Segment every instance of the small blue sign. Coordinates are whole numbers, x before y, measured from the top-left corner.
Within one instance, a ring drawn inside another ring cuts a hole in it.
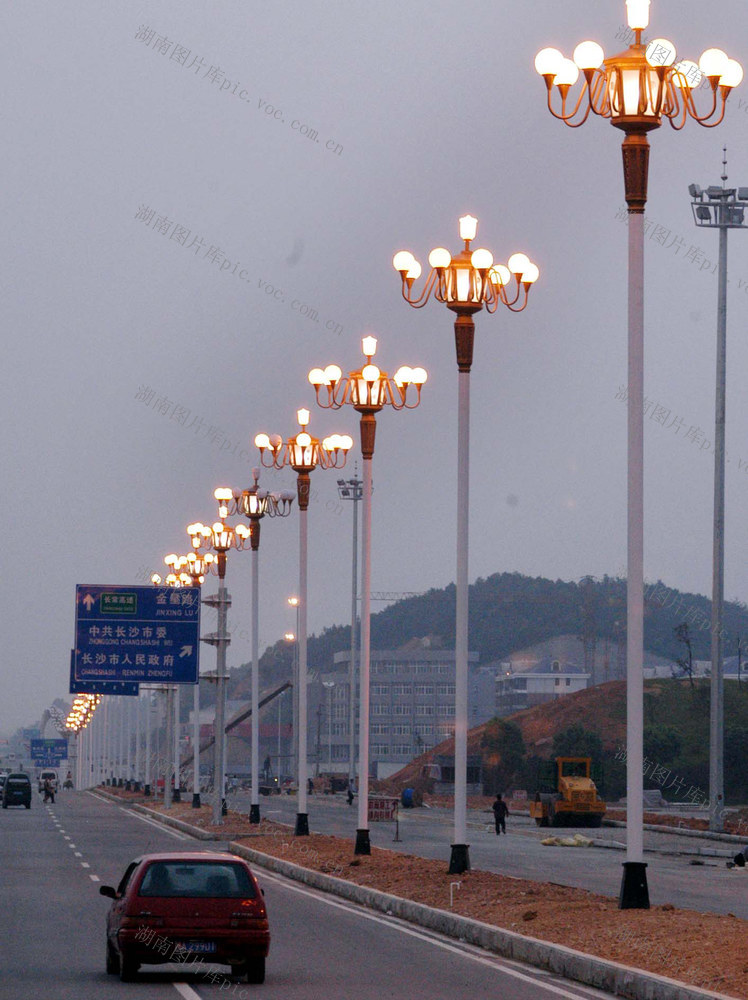
[[[74,681],[103,683],[196,684],[198,679],[200,588],[178,588],[147,586],[76,585],[76,644],[74,652]]]

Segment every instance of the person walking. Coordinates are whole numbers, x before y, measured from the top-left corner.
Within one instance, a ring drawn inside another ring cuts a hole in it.
[[[510,813],[504,801],[503,801],[501,793],[497,793],[495,801],[492,806],[495,820],[495,831],[498,836],[503,832],[506,836],[506,816]]]
[[[46,803],[50,801],[54,804],[55,800],[54,788],[50,779],[45,779],[43,787],[44,797],[43,801]]]

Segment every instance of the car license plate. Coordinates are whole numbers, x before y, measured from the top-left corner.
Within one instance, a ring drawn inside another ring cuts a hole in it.
[[[216,946],[215,942],[207,941],[182,941],[177,943],[177,947],[182,950],[194,953],[212,953],[216,951]]]

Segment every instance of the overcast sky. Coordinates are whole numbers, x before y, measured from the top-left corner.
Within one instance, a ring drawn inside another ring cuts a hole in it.
[[[169,551],[185,551],[187,522],[214,519],[213,488],[249,486],[256,432],[296,433],[295,408],[309,406],[312,433],[358,432],[354,413],[319,411],[305,377],[310,367],[336,361],[345,371],[359,364],[361,335],[378,335],[382,368],[421,364],[430,372],[420,410],[380,414],[375,454],[373,589],[421,592],[454,579],[456,377],[451,314],[436,302],[417,312],[402,302],[391,254],[407,247],[424,261],[434,245],[458,251],[457,217],[469,211],[479,218],[478,240],[500,260],[523,249],[542,270],[525,313],[479,314],[473,376],[470,579],[505,570],[563,578],[622,573],[625,563],[626,236],[619,132],[597,117],[575,132],[550,117],[533,61],[537,49],[553,44],[570,55],[576,42],[591,36],[610,54],[626,47],[624,0],[442,3],[279,2],[41,3],[28,0],[5,8],[5,264],[3,268],[3,642],[0,729],[26,725],[67,689],[68,657],[73,640],[75,583],[140,583]],[[748,186],[748,87],[732,94],[724,124],[711,132],[690,121],[681,133],[665,125],[652,135],[646,255],[646,575],[695,592],[710,592],[717,232],[695,230],[686,186],[719,183],[723,142],[728,146],[730,181]],[[728,373],[726,597],[748,600],[748,401],[744,387],[747,364],[748,234],[730,234]],[[337,501],[335,472],[316,471],[310,517],[310,631],[350,619],[351,508]],[[652,0],[650,36],[670,36],[684,58],[715,44],[748,63],[748,14],[743,0],[707,6],[694,0]],[[264,524],[261,554],[261,650],[294,625],[285,598],[297,589],[298,517]],[[249,659],[249,554],[229,555],[231,666]],[[263,472],[266,487],[292,488],[293,475]],[[214,652],[203,648],[202,669],[214,669]],[[204,609],[204,632],[215,628],[213,611]]]

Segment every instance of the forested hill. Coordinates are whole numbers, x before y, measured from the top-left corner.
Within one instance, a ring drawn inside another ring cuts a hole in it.
[[[621,640],[625,633],[626,583],[622,578],[585,578],[577,583],[526,576],[516,573],[504,573],[477,580],[470,588],[470,649],[479,652],[482,664],[507,657],[516,651],[560,635],[594,634],[598,639]],[[645,586],[645,649],[670,660],[684,652],[673,632],[679,624],[688,621],[695,659],[710,658],[710,601],[702,595],[682,593],[659,582]],[[392,604],[372,617],[372,648],[396,649],[415,637],[440,636],[448,647],[454,640],[455,589],[452,585]],[[309,640],[308,659],[310,670],[330,670],[334,654],[350,647],[350,626],[331,626]],[[728,601],[725,607],[725,655],[735,654],[738,636],[748,637],[748,607]],[[267,649],[262,659],[263,682],[289,676],[292,650],[282,641]]]

